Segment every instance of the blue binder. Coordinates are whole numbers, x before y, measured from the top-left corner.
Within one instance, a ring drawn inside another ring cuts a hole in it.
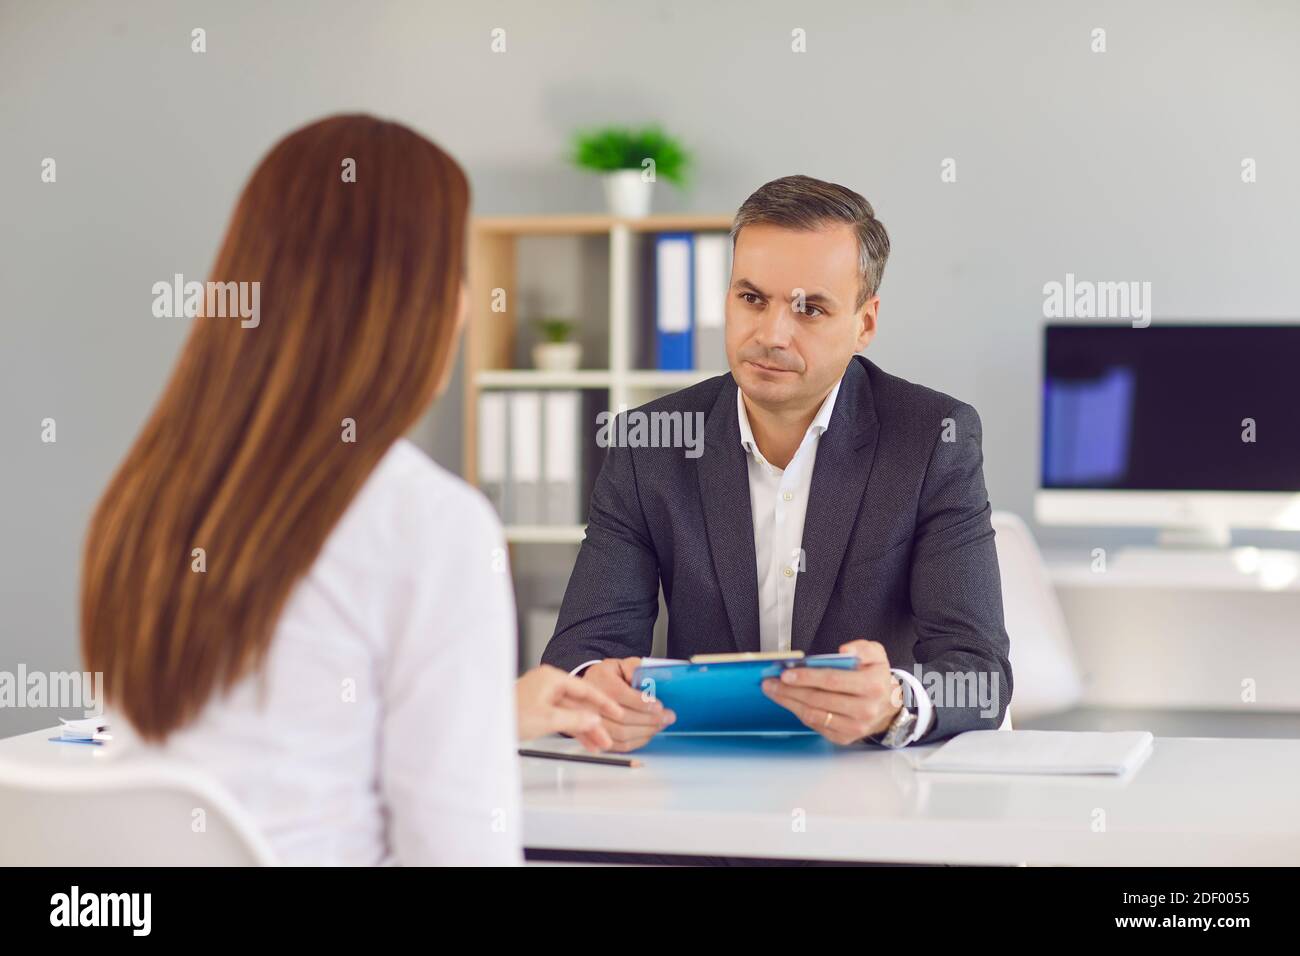
[[[675,713],[677,719],[662,734],[786,734],[813,733],[788,710],[771,700],[763,693],[761,684],[764,679],[778,677],[783,670],[793,667],[829,667],[851,671],[859,665],[856,655],[832,654],[805,656],[800,652],[776,657],[765,655],[707,655],[680,662],[651,661],[634,672],[632,686],[646,695],[652,696]]]
[[[661,233],[655,239],[656,325],[656,357],[658,370],[691,370],[694,363],[694,274],[693,233]]]

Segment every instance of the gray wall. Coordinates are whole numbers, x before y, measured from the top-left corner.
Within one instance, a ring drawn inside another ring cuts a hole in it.
[[[1294,318],[1300,145],[1295,113],[1300,83],[1300,4],[1169,2],[1096,4],[926,2],[742,3],[641,2],[363,3],[26,3],[0,6],[0,303],[0,670],[76,668],[76,590],[81,533],[95,498],[154,400],[185,331],[185,321],[152,318],[150,285],[175,273],[203,277],[241,183],[275,138],[309,119],[344,110],[367,110],[410,123],[459,156],[473,180],[479,213],[598,210],[599,185],[561,160],[569,129],[590,122],[660,120],[693,147],[699,166],[692,192],[660,196],[659,209],[732,210],[759,183],[795,171],[852,184],[875,203],[895,242],[883,289],[880,335],[868,353],[885,368],[972,401],[984,417],[988,486],[995,506],[1029,514],[1036,475],[1036,386],[1043,283],[1072,272],[1083,278],[1153,282],[1156,318]],[[440,461],[459,466],[459,381],[417,433]],[[48,715],[0,710],[0,736],[49,723]],[[1120,535],[1044,531],[1050,541],[1119,542]],[[1243,185],[1238,166],[1246,155],[1258,160],[1259,182]],[[507,29],[508,53],[489,53],[491,28]],[[1107,29],[1108,53],[1089,52],[1091,28]],[[208,53],[190,53],[190,29],[207,29]],[[958,183],[939,182],[942,158],[957,158]],[[57,159],[58,184],[40,183],[40,161]],[[806,29],[809,53],[790,53],[790,31]],[[58,443],[41,444],[40,421],[57,419]]]

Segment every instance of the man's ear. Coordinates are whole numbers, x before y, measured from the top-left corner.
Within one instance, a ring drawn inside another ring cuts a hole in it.
[[[860,317],[860,326],[857,338],[855,351],[860,352],[865,349],[874,336],[876,331],[880,300],[878,296],[873,296],[863,305]]]

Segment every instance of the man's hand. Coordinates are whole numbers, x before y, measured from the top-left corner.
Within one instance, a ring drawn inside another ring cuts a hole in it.
[[[554,733],[566,733],[578,739],[587,750],[594,752],[610,747],[613,742],[601,722],[602,718],[619,719],[623,717],[623,709],[593,684],[584,682],[555,667],[542,665],[527,672],[516,681],[516,711],[518,736],[521,741]]]
[[[839,653],[858,655],[860,662],[855,670],[849,671],[832,668],[795,667],[783,671],[779,679],[771,678],[763,681],[763,690],[773,700],[793,712],[803,724],[836,744],[847,745],[887,730],[902,706],[902,687],[892,673],[884,646],[877,642],[856,640],[839,646]]]
[[[618,718],[604,716],[603,727],[612,740],[611,750],[626,752],[644,746],[658,731],[675,721],[675,715],[656,700],[644,697],[642,693],[631,686],[633,675],[640,662],[639,656],[620,659],[606,659],[588,667],[581,675],[584,681],[592,684],[622,707],[622,716]]]

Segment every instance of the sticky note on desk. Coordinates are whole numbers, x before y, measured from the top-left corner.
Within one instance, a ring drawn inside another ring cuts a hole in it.
[[[1137,767],[1149,753],[1153,745],[1153,735],[1146,731],[1120,732],[1011,731],[986,730],[966,732],[953,738],[919,763],[916,770],[967,773],[1122,775]]]

